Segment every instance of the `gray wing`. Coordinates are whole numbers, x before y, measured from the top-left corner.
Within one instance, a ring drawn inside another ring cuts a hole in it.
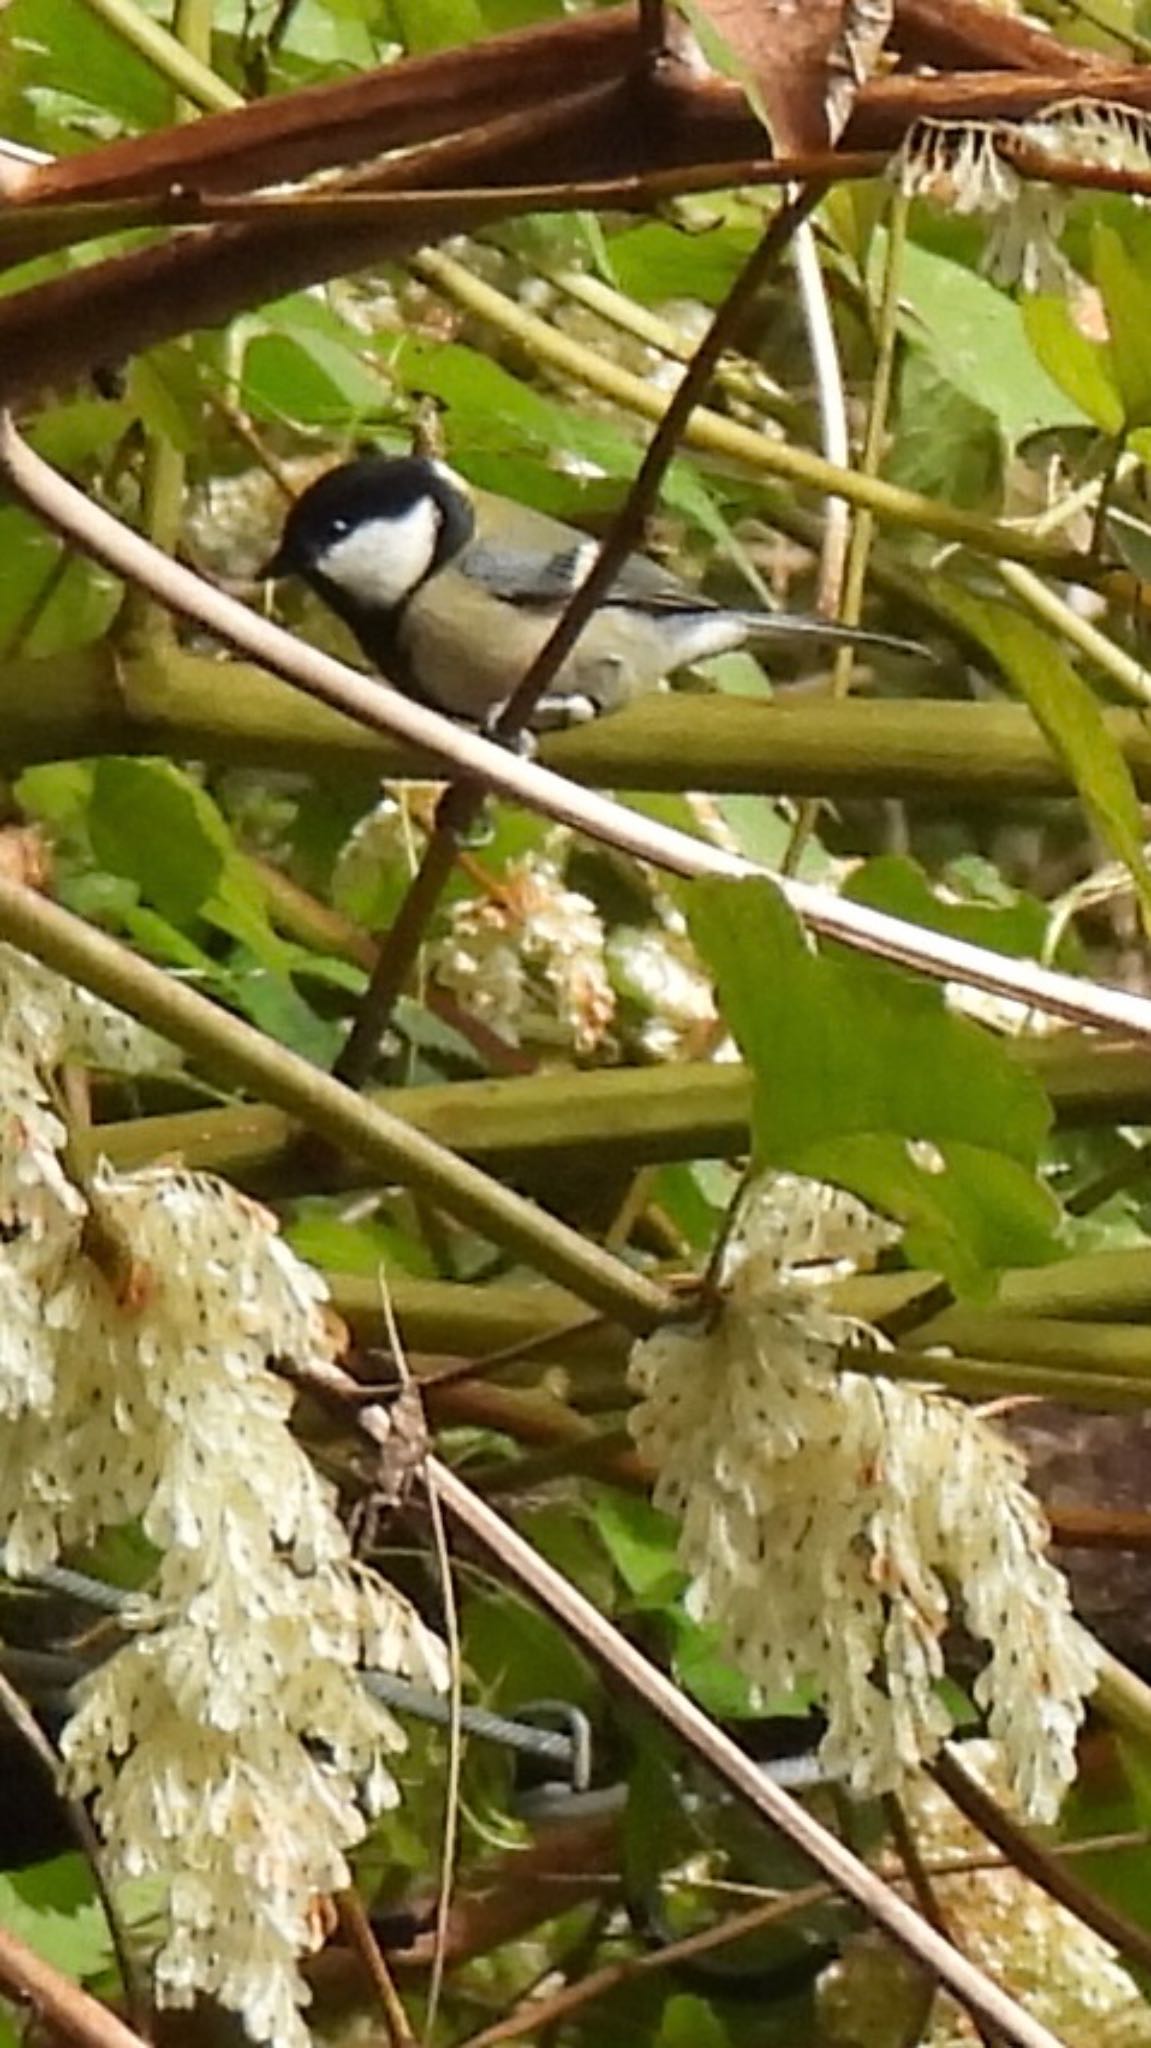
[[[458,565],[462,572],[498,599],[529,610],[561,609],[586,579],[598,555],[598,543],[589,537],[576,540],[571,546],[545,554],[479,538],[467,548]],[[643,556],[629,556],[622,573],[602,599],[603,606],[639,604],[646,610],[706,612],[714,609],[713,605]]]

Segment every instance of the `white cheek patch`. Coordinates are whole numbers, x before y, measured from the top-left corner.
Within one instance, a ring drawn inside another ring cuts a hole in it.
[[[440,513],[434,499],[418,499],[401,516],[364,522],[346,536],[333,542],[316,561],[315,568],[325,579],[364,606],[390,610],[409,596],[431,569],[439,536]]]

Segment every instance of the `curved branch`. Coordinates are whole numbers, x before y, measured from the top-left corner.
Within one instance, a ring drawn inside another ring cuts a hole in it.
[[[111,2011],[49,1965],[10,1932],[0,1926],[0,1987],[17,2003],[31,2008],[56,2032],[80,2048],[149,2048],[146,2043]]]
[[[505,750],[301,642],[164,555],[88,498],[36,455],[6,416],[0,426],[0,473],[33,510],[106,566],[301,689],[375,731],[387,732],[429,752],[449,768],[610,845],[682,876],[742,879],[767,872],[756,864],[653,821]],[[790,905],[812,930],[863,952],[935,978],[963,982],[1079,1023],[1118,1029],[1140,1039],[1151,1038],[1151,1000],[1015,959],[918,927],[808,884],[788,879],[778,884]]]

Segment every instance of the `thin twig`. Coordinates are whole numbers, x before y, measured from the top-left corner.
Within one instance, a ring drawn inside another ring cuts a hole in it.
[[[734,339],[763,282],[813,207],[823,187],[813,185],[796,194],[776,215],[718,309],[659,422],[625,498],[584,580],[573,594],[547,640],[513,690],[494,723],[493,738],[511,744],[529,726],[536,707],[639,542],[689,418],[705,394],[716,365]],[[428,924],[452,870],[457,846],[482,807],[483,789],[466,787],[451,789],[441,806],[435,830],[401,911],[381,944],[379,960],[335,1070],[348,1085],[359,1086],[367,1079],[395,1003],[414,964]]]
[[[426,1487],[433,1544],[436,1557],[451,1683],[447,1765],[444,1793],[444,1825],[434,1931],[434,1945],[424,2024],[424,2043],[432,2042],[446,1964],[455,1864],[458,1851],[462,1749],[461,1701],[462,1697],[462,1646],[451,1559],[440,1502],[433,1488]],[[381,1267],[379,1277],[384,1316],[392,1357],[402,1386],[415,1386],[407,1361],[386,1274]]]
[[[775,1828],[882,1931],[945,1986],[974,2017],[998,2029],[1011,2048],[1061,2048],[1055,2037],[963,1956],[778,1784],[571,1584],[439,1459],[428,1458],[422,1475],[426,1489],[437,1493],[445,1511],[481,1545],[516,1583],[558,1621],[561,1627],[662,1721],[742,1801]],[[382,1406],[364,1405],[358,1384],[337,1365],[318,1362],[299,1374],[300,1380],[345,1401],[359,1429],[385,1448],[392,1437],[390,1419]]]
[[[17,2005],[29,2007],[50,2030],[82,2048],[147,2048],[142,2038],[110,2010],[50,1965],[8,1930],[0,1926],[0,1987]]]
[[[358,1957],[376,1996],[383,2014],[390,2048],[416,2048],[416,2039],[385,1958],[376,1939],[369,1917],[353,1885],[336,1896],[335,1903],[341,1926],[349,1946]]]
[[[945,1745],[930,1768],[932,1776],[965,1818],[1002,1852],[1011,1864],[1119,1952],[1128,1961],[1145,1971],[1151,1967],[1151,1934],[1082,1883],[1063,1863],[1038,1844],[984,1789],[959,1760],[954,1745]]]
[[[35,512],[117,573],[144,582],[161,600],[310,695],[375,731],[390,733],[488,786],[595,838],[676,874],[745,878],[766,872],[755,863],[656,822],[484,739],[305,644],[159,552],[43,462],[6,416],[0,424],[0,474]],[[966,983],[1084,1024],[1118,1029],[1140,1039],[1151,1039],[1151,999],[1083,980],[920,927],[805,883],[789,881],[778,884],[793,909],[814,930],[863,952],[935,978]]]
[[[150,2039],[150,2011],[149,2002],[103,1867],[102,1848],[85,1804],[63,1790],[61,1760],[20,1693],[0,1670],[0,1707],[47,1773],[80,1850],[89,1867],[93,1884],[102,1907],[121,1980],[130,2025],[146,2040]]]
[[[510,2014],[460,2043],[458,2048],[491,2048],[552,2025],[636,1978],[687,1963],[744,1939],[827,1900],[827,1887],[813,1884],[784,1894],[717,1925],[665,1944],[655,1951],[633,1956],[611,1963],[550,1994],[521,2001]]]

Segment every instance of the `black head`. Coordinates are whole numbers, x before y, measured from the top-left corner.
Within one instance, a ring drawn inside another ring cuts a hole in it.
[[[389,613],[403,605],[415,589],[461,552],[472,536],[475,514],[465,485],[448,467],[429,458],[372,456],[345,463],[325,473],[300,496],[288,514],[278,548],[262,573],[268,578],[296,574],[313,584],[331,603],[342,597],[346,606],[362,613]]]

